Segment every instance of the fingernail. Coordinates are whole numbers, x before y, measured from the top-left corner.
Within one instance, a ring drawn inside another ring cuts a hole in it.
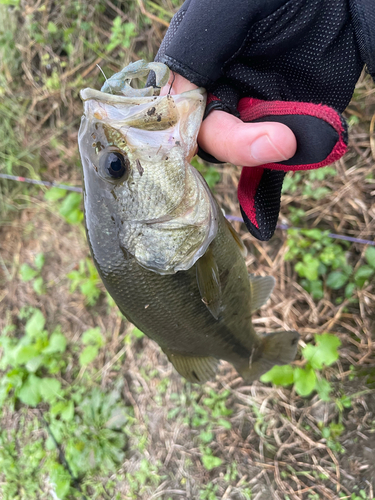
[[[263,135],[254,141],[251,146],[251,155],[256,161],[269,163],[272,162],[282,161],[287,159],[275,146],[271,141],[268,135]]]

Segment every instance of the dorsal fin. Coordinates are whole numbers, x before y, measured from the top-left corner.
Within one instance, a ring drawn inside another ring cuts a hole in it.
[[[251,296],[251,314],[265,304],[269,298],[272,292],[275,285],[275,279],[271,276],[261,277],[263,276],[255,276],[251,274],[249,276],[250,280]]]

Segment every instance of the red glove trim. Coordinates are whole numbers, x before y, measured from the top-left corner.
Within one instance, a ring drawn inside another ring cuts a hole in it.
[[[250,122],[266,116],[277,115],[307,115],[322,119],[334,128],[339,135],[339,139],[332,151],[324,160],[318,163],[297,165],[285,165],[278,163],[270,163],[263,166],[266,168],[287,171],[306,170],[320,168],[336,161],[344,155],[347,150],[347,146],[344,140],[345,129],[337,112],[328,106],[320,104],[292,102],[278,101],[264,101],[252,98],[242,98],[239,102],[238,108],[241,118],[245,122]]]
[[[256,219],[255,198],[256,192],[262,177],[264,168],[262,167],[244,167],[241,172],[241,174],[237,192],[239,203],[251,222],[255,227],[259,229],[258,223]]]

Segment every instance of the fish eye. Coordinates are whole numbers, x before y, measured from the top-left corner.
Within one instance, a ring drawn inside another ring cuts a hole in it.
[[[117,180],[123,177],[129,173],[130,164],[129,160],[126,155],[122,152],[118,151],[111,151],[105,153],[101,158],[101,164],[102,170],[106,177],[108,177],[114,180]]]

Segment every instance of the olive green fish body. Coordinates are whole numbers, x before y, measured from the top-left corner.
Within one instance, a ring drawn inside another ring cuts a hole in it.
[[[149,337],[158,343],[178,371],[190,381],[201,382],[213,377],[219,359],[229,361],[247,381],[252,381],[276,364],[285,364],[294,359],[298,338],[297,332],[278,332],[261,337],[254,332],[251,319],[253,311],[265,303],[275,283],[272,277],[249,277],[244,259],[242,242],[225,219],[203,178],[189,163],[196,150],[196,140],[205,105],[205,92],[199,89],[175,96],[122,96],[86,89],[81,92],[85,109],[79,134],[79,144],[84,176],[84,201],[87,236],[93,258],[104,284],[123,314]],[[121,91],[121,78],[125,78],[126,87],[139,66],[132,66],[129,72],[123,70],[119,78],[110,79],[107,84]],[[166,79],[161,67],[160,78]]]
[[[116,221],[112,221],[108,212],[109,219],[98,224],[87,222],[87,234],[97,268],[106,287],[124,315],[149,337],[154,340],[166,351],[188,356],[211,356],[235,363],[249,358],[251,351],[260,343],[252,327],[250,310],[251,298],[249,280],[244,259],[224,220],[221,215],[217,236],[211,244],[212,252],[218,266],[222,293],[222,310],[217,321],[212,315],[202,300],[198,286],[195,265],[189,270],[166,275],[161,275],[140,266],[132,255],[124,253],[119,246],[117,235]]]

